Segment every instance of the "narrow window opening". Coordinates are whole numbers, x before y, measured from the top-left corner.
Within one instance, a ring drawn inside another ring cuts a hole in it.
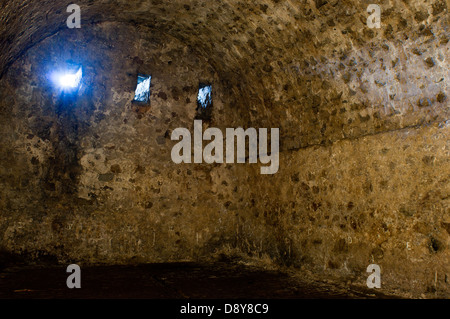
[[[199,86],[199,90],[197,98],[197,110],[196,108],[197,114],[196,119],[201,119],[205,121],[209,121],[211,120],[212,108],[212,86],[213,85],[200,83]]]
[[[140,74],[138,75],[137,86],[135,92],[134,102],[144,103],[148,103],[149,101],[150,96],[150,92],[151,76],[147,75]]]
[[[61,89],[62,91],[67,92],[76,93],[80,87],[83,73],[81,65],[71,63],[67,63],[65,67],[58,68],[50,74],[50,78],[55,86]]]

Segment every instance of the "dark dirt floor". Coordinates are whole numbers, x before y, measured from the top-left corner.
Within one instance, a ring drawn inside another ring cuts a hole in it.
[[[320,282],[302,282],[282,272],[268,270],[232,263],[217,262],[205,264],[187,263],[151,264],[120,266],[97,266],[81,267],[81,289],[69,289],[65,283],[69,274],[64,266],[10,266],[0,270],[0,299],[242,299],[346,299],[393,298],[377,292],[352,290]]]

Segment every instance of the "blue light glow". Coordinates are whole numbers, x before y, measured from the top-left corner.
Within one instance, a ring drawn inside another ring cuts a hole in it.
[[[79,66],[78,70],[68,71],[57,71],[53,73],[52,72],[51,78],[55,85],[64,90],[69,90],[74,89],[79,87],[82,77],[82,68],[80,67]]]
[[[62,87],[73,88],[77,87],[79,85],[82,75],[82,69],[80,68],[76,74],[65,74],[61,76],[60,75],[59,82]]]

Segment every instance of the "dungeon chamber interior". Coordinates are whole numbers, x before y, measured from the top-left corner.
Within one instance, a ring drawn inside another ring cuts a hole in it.
[[[81,27],[70,29],[66,25],[68,1],[9,0],[0,3],[0,244],[5,266],[16,258],[31,264],[127,265],[132,264],[188,262],[205,263],[219,259],[290,271],[348,284],[365,285],[368,265],[377,263],[382,269],[382,291],[418,296],[449,296],[450,190],[448,81],[449,77],[448,8],[445,0],[419,1],[377,1],[381,8],[381,28],[369,28],[366,23],[370,1],[348,0],[321,0],[205,1],[201,0],[77,1],[81,9]],[[279,170],[274,174],[260,174],[261,163],[174,163],[170,154],[176,142],[170,136],[177,127],[192,131],[198,114],[197,92],[204,83],[212,86],[212,107],[202,124],[225,132],[227,128],[279,128]],[[82,66],[81,85],[75,93],[64,92],[49,80],[49,74],[70,65]],[[133,102],[139,75],[152,76],[147,104]]]

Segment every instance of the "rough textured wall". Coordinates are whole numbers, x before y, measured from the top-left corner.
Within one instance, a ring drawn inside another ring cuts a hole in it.
[[[223,115],[224,95],[220,80],[204,58],[196,55],[179,41],[168,36],[155,37],[144,27],[137,32],[135,27],[118,23],[104,23],[91,28],[88,33],[68,30],[46,39],[13,64],[2,83],[1,198],[1,245],[10,251],[35,257],[47,256],[61,262],[76,260],[88,262],[161,261],[193,259],[213,252],[220,244],[225,230],[231,227],[228,214],[223,214],[217,193],[219,185],[230,190],[236,183],[229,168],[207,165],[178,165],[172,162],[171,150],[175,142],[170,139],[172,130],[180,126],[193,130],[199,81],[213,83],[214,111],[213,121],[230,127]],[[65,65],[66,61],[75,61],[83,65],[85,75],[76,101],[67,101],[47,78],[57,65]],[[132,103],[138,72],[152,75],[150,105],[140,105]]]
[[[259,230],[256,234],[248,230],[249,249],[255,252],[265,251],[281,263],[305,269],[312,267],[319,273],[339,276],[352,284],[364,283],[365,270],[369,264],[374,263],[381,266],[383,288],[395,290],[435,293],[443,297],[448,293],[449,263],[449,176],[449,127],[447,121],[420,128],[406,129],[337,142],[329,146],[312,146],[299,150],[282,152],[280,161],[282,165],[279,173],[267,181],[257,177],[247,181],[252,185],[259,185],[253,191],[260,196],[255,207],[249,209],[244,217]]]
[[[448,175],[448,94],[448,5],[446,1],[380,1],[382,29],[367,28],[367,7],[372,1],[322,0],[282,1],[141,1],[78,1],[82,9],[82,29],[68,31],[65,25],[67,0],[55,6],[54,1],[10,1],[1,3],[0,34],[2,89],[2,174],[3,180],[1,229],[6,246],[15,250],[31,250],[35,254],[55,254],[60,260],[76,258],[92,261],[119,262],[133,258],[148,261],[201,257],[228,245],[253,256],[268,257],[282,264],[309,269],[322,276],[332,274],[351,282],[365,282],[365,267],[372,262],[382,265],[383,287],[421,293],[449,294]],[[279,127],[281,136],[280,172],[273,176],[259,175],[259,165],[172,165],[168,157],[172,145],[165,133],[179,126],[192,128],[197,82],[204,79],[213,81],[215,110],[211,127]],[[56,112],[57,104],[44,80],[36,76],[45,70],[47,52],[54,62],[73,56],[82,59],[93,75],[75,114],[65,109]],[[138,108],[130,104],[137,70],[148,70],[154,75],[150,108]],[[59,38],[71,39],[72,47]]]

